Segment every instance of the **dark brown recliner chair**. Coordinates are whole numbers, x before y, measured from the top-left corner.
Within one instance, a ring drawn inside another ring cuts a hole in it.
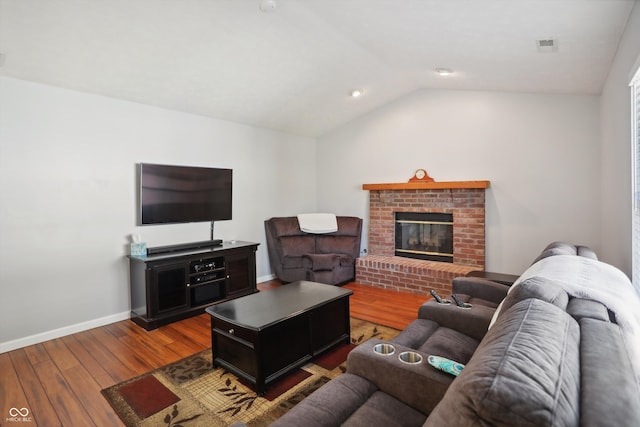
[[[355,277],[355,259],[359,256],[361,239],[362,219],[355,217],[337,216],[338,231],[324,234],[314,234],[301,231],[296,217],[275,217],[265,221],[265,227],[267,246],[272,270],[277,277],[284,282],[291,282],[301,280],[307,280],[334,285],[352,281]]]

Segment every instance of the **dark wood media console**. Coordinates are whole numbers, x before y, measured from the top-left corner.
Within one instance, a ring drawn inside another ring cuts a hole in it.
[[[171,246],[163,247],[160,253],[144,256],[129,256],[130,264],[131,318],[134,322],[148,330],[202,313],[210,305],[258,292],[256,284],[256,267],[255,254],[259,243],[235,241],[225,242],[216,246],[187,249],[184,245]]]

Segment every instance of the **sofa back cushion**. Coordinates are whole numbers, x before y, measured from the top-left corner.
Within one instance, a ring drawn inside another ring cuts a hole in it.
[[[537,299],[526,299],[515,304],[501,315],[492,329],[487,333],[469,362],[430,415],[424,426],[468,426],[472,425],[525,426],[575,426],[579,424],[580,399],[580,370],[579,351],[580,333],[578,323],[564,311],[553,305]]]
[[[557,255],[572,255],[590,258],[596,260],[598,259],[596,253],[590,247],[579,245],[575,245],[564,242],[553,242],[546,247],[538,257],[531,263],[534,264],[538,261],[547,257]]]
[[[315,239],[311,236],[284,236],[280,238],[280,246],[283,257],[299,257],[303,254],[311,253],[315,253]]]
[[[580,344],[582,396],[581,427],[600,426],[640,426],[640,390],[633,374],[630,358],[625,347],[621,329],[618,325],[610,322],[585,317],[580,320],[581,340]]]
[[[552,280],[534,276],[514,285],[509,288],[507,295],[495,311],[488,328],[492,328],[498,318],[511,307],[521,301],[531,298],[536,298],[556,306],[566,311],[569,300],[569,296],[564,289]]]
[[[538,277],[531,277],[510,288],[507,295],[502,303],[501,311],[503,312],[519,302],[529,298],[536,298],[554,305],[564,310],[566,310],[569,299],[568,295],[562,287],[556,284],[551,280]]]
[[[353,258],[359,257],[362,222],[360,218],[355,217],[337,216],[338,227],[338,231],[333,233],[315,235],[316,243],[316,253],[324,254],[335,253],[348,255]]]
[[[265,221],[266,226],[269,228],[274,238],[280,238],[284,236],[295,236],[304,235],[305,233],[300,230],[298,221],[296,217],[274,217],[269,220]]]
[[[578,321],[583,318],[589,318],[599,320],[605,322],[610,322],[611,317],[610,316],[607,307],[598,301],[574,297],[569,300],[569,304],[567,306],[567,312]]]
[[[322,254],[336,253],[349,255],[357,258],[360,245],[359,238],[344,236],[337,236],[325,235],[316,237],[316,252]]]
[[[337,216],[338,231],[331,234],[335,235],[344,236],[361,237],[362,219],[357,217],[343,216]]]

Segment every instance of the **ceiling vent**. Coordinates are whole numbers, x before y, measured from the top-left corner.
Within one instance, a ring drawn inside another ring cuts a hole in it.
[[[556,39],[538,39],[540,40],[536,40],[536,44],[538,52],[545,53],[557,52],[558,50],[558,44]]]

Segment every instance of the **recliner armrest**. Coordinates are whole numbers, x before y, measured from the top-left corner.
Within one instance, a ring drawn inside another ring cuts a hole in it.
[[[479,341],[482,339],[487,332],[489,324],[496,309],[494,308],[478,305],[472,305],[472,307],[467,309],[458,307],[455,303],[445,304],[440,304],[433,300],[430,300],[423,304],[419,309],[417,318],[430,320],[439,324],[440,326],[455,330]]]
[[[395,353],[391,355],[382,355],[375,353],[373,349],[375,345],[389,342],[376,339],[370,339],[360,345],[350,352],[347,361],[347,372],[363,377],[375,385],[382,391],[390,395],[425,414],[429,414],[442,398],[451,383],[455,377],[437,370],[427,362],[427,354],[418,352],[423,358],[422,362],[418,364],[408,364],[400,361],[399,356],[404,351],[417,352],[413,349],[395,343],[391,343],[395,348]]]
[[[493,302],[497,304],[501,302],[506,297],[509,286],[496,282],[482,278],[466,277],[458,277],[453,279],[452,284],[452,292],[455,294],[466,294],[474,298],[478,298]]]

